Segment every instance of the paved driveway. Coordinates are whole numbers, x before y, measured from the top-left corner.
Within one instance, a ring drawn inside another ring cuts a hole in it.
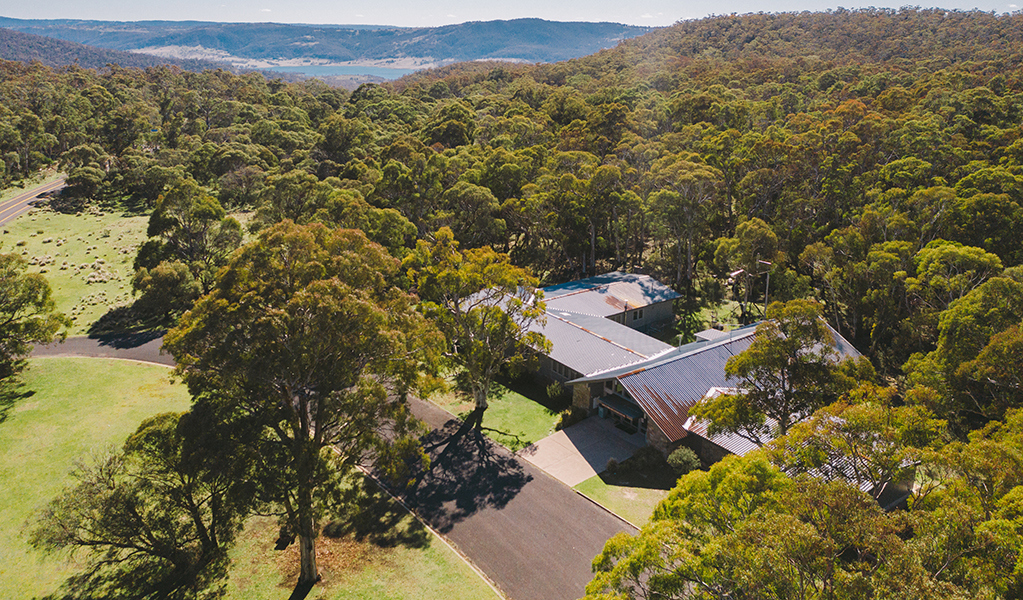
[[[630,434],[615,428],[612,419],[604,419],[594,416],[564,430],[555,433],[516,453],[568,486],[574,486],[604,471],[609,459],[613,458],[620,462],[632,456],[637,450],[645,445],[644,434]]]

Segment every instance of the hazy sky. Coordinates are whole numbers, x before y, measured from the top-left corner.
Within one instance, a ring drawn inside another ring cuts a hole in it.
[[[146,0],[38,0],[0,3],[0,16],[29,19],[52,19],[63,18],[128,21],[139,20],[201,20],[205,21],[349,24],[378,24],[404,26],[433,26],[465,22],[532,17],[563,21],[608,21],[640,25],[663,26],[682,19],[700,18],[713,14],[812,10],[816,11],[839,7],[852,8],[871,6],[896,8],[908,4],[904,0],[831,3],[831,0],[692,0],[685,2],[665,0],[492,0],[485,2],[474,0],[177,0],[158,2]],[[947,9],[977,9],[1002,13],[1016,11],[1023,0],[944,0],[936,6]]]

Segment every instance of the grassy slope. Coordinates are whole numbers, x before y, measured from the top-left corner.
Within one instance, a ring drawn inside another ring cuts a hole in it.
[[[32,360],[24,376],[24,390],[35,393],[16,402],[6,421],[0,424],[0,598],[29,598],[53,592],[75,569],[75,562],[58,556],[46,556],[33,550],[26,541],[26,524],[32,513],[44,505],[70,481],[68,474],[76,460],[86,460],[96,452],[119,445],[144,418],[160,412],[187,409],[190,400],[183,386],[169,384],[167,368],[125,361],[82,358],[45,358]],[[314,589],[308,598],[483,599],[491,600],[498,597],[453,551],[422,528],[410,515],[395,505],[389,506],[387,524],[375,538],[357,540],[351,535],[319,539],[320,563],[326,580]],[[286,552],[272,552],[276,530],[271,519],[254,518],[232,553],[234,563],[228,585],[232,598],[288,598],[297,574],[297,555],[294,544]]]
[[[38,263],[30,267],[30,271],[44,273],[53,289],[58,309],[75,320],[70,335],[84,334],[90,325],[111,308],[131,302],[132,267],[137,248],[144,240],[149,217],[107,212],[99,214],[64,214],[42,209],[32,211],[5,225],[0,236],[0,252],[15,252]],[[90,278],[101,281],[87,283]]]
[[[57,557],[45,557],[28,546],[23,527],[33,511],[42,507],[69,481],[68,474],[76,460],[87,459],[92,453],[119,445],[144,418],[161,412],[185,410],[190,402],[184,386],[169,384],[167,368],[125,361],[81,358],[33,359],[24,375],[25,389],[35,392],[32,396],[18,401],[6,420],[0,424],[0,598],[27,598],[52,592],[71,571],[71,565]]]

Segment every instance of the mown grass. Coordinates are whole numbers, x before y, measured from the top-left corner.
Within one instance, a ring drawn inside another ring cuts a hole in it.
[[[501,384],[498,398],[491,400],[483,418],[484,433],[497,442],[514,451],[521,449],[553,433],[560,418],[558,412],[541,404],[539,400],[528,397]],[[474,404],[453,392],[448,392],[430,397],[431,401],[458,417],[463,418],[473,410]]]
[[[127,361],[84,358],[38,358],[30,361],[16,399],[0,425],[0,599],[37,598],[57,591],[62,582],[84,565],[64,555],[47,555],[33,549],[27,542],[33,512],[41,509],[71,481],[70,473],[77,461],[86,461],[120,445],[144,418],[163,412],[187,410],[190,400],[183,385],[170,383],[168,368]],[[352,522],[332,527],[318,542],[320,564],[326,579],[312,590],[308,598],[481,599],[499,598],[469,566],[395,502],[377,492],[352,510]],[[273,551],[277,530],[273,519],[253,518],[232,552],[233,562],[229,580],[230,598],[286,599],[296,582],[298,559],[295,544],[282,552]]]
[[[635,487],[609,483],[606,473],[602,473],[579,484],[573,488],[635,525],[641,527],[649,521],[657,504],[668,496],[668,490],[653,488]]]
[[[70,480],[69,474],[75,463],[120,445],[144,418],[163,412],[186,410],[189,404],[189,397],[183,385],[170,383],[168,368],[126,361],[83,358],[41,358],[31,360],[23,378],[21,394],[0,424],[0,598],[29,598],[53,592],[75,569],[75,563],[60,556],[48,556],[34,550],[27,542],[27,523],[33,512],[45,506]]]
[[[621,517],[640,527],[649,521],[658,503],[665,498],[677,482],[677,476],[663,460],[653,461],[637,455],[622,462],[613,473],[605,471],[575,486],[576,490],[591,498]]]
[[[132,300],[131,280],[137,247],[146,240],[148,217],[127,215],[118,210],[114,211],[95,209],[75,214],[67,214],[41,208],[32,210],[2,227],[0,238],[0,252],[18,254],[30,262],[30,271],[44,274],[51,286],[58,309],[74,320],[70,335],[84,334],[94,322],[113,308],[130,304]]]

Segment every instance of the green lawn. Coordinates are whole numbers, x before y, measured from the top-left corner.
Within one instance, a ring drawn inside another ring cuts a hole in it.
[[[375,490],[369,500],[362,503],[353,523],[337,529],[328,525],[317,541],[317,560],[322,579],[309,594],[309,600],[378,600],[496,600],[500,598],[456,553],[424,527],[398,504]],[[278,531],[274,518],[256,517],[250,520],[238,543],[231,551],[232,564],[227,590],[227,600],[284,600],[293,591],[298,572],[298,552],[296,543],[282,551],[274,549]]]
[[[118,446],[144,418],[161,412],[186,410],[190,400],[183,385],[173,385],[168,381],[169,369],[135,362],[84,358],[42,358],[31,360],[23,378],[25,391],[32,392],[32,396],[18,399],[0,426],[0,598],[29,598],[50,593],[73,571],[73,565],[58,557],[48,557],[34,551],[25,540],[25,524],[34,511],[41,508],[69,482],[68,475],[76,460],[88,460],[94,453]]]
[[[71,214],[58,213],[47,209],[34,209],[4,226],[0,231],[0,253],[18,253],[31,263],[29,271],[43,273],[50,283],[58,309],[73,319],[72,336],[85,333],[90,325],[112,308],[129,304],[132,300],[131,280],[137,247],[146,240],[147,216],[127,216],[119,211]]]
[[[655,464],[644,461],[637,455],[621,463],[615,473],[603,472],[579,484],[574,488],[635,525],[642,526],[648,522],[657,504],[666,497],[677,481],[676,475],[664,461],[660,460]]]
[[[0,599],[33,598],[54,592],[80,565],[65,557],[38,553],[26,542],[29,518],[71,481],[69,474],[75,463],[120,445],[144,418],[162,412],[187,410],[190,400],[183,385],[170,383],[168,368],[128,361],[82,358],[39,358],[30,361],[20,393],[32,395],[17,399],[0,426]],[[366,503],[353,509],[354,525],[330,528],[318,541],[318,557],[325,581],[313,589],[308,598],[360,598],[492,600],[499,598],[471,568],[397,504],[376,491]],[[273,550],[277,529],[269,518],[254,518],[232,552],[233,563],[229,581],[230,598],[286,599],[290,594],[297,576],[297,550],[294,544],[282,553]]]
[[[504,386],[500,386],[501,393],[499,397],[491,401],[484,415],[483,426],[488,429],[484,432],[495,441],[515,451],[525,447],[553,433],[555,426],[559,419],[559,414],[536,401]],[[453,414],[462,417],[471,412],[474,403],[462,400],[452,392],[432,396],[431,401]]]
[[[573,488],[602,505],[634,525],[641,527],[648,522],[657,504],[668,495],[668,490],[653,488],[635,487],[613,484],[606,482],[607,475],[603,473],[578,484]]]

